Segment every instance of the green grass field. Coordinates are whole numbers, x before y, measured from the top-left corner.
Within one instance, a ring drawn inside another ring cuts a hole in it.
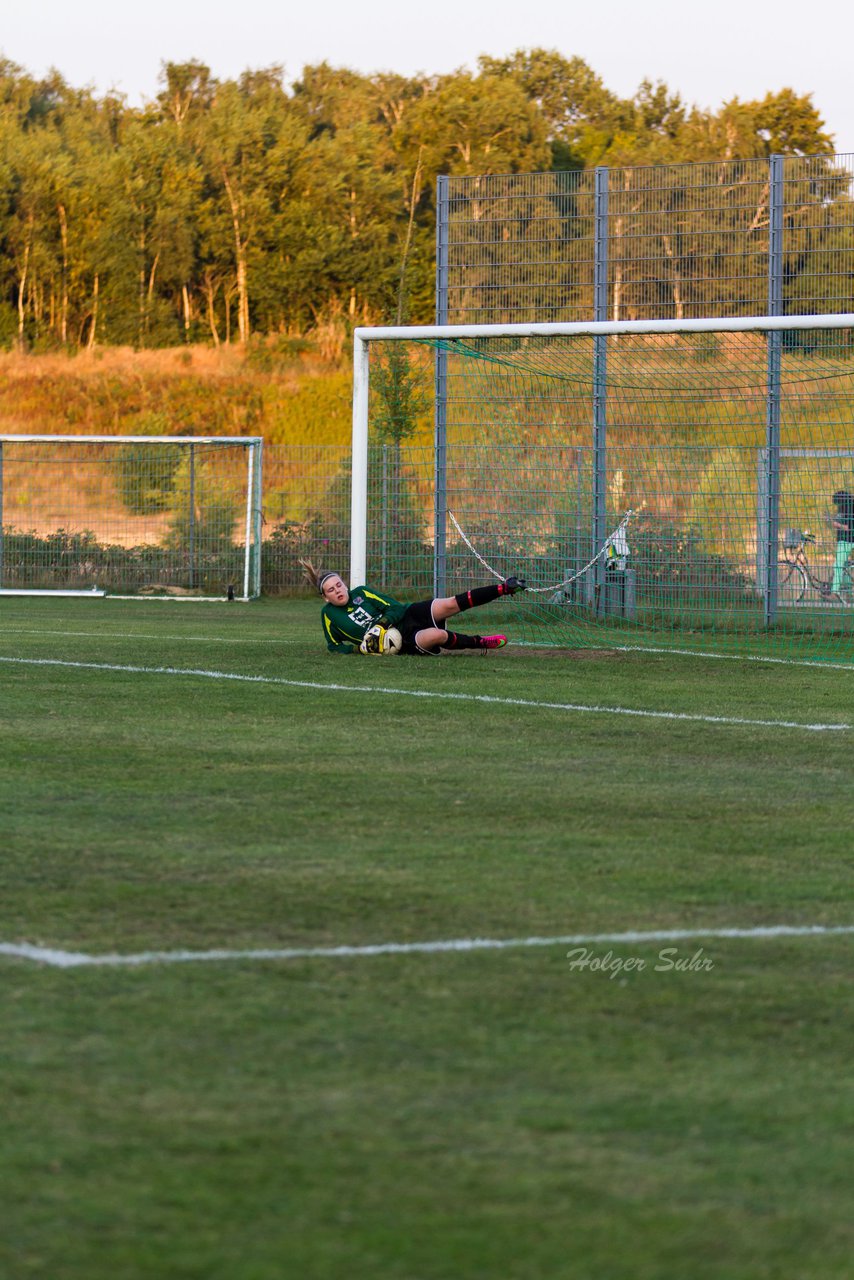
[[[851,1208],[850,934],[719,938],[714,930],[768,926],[852,926],[854,671],[613,651],[469,653],[434,661],[332,658],[323,650],[315,603],[266,601],[251,606],[0,599],[0,934],[2,1099],[0,1275],[5,1280],[677,1280],[847,1279],[854,1250]],[[690,930],[707,936],[447,951],[58,967],[9,952],[17,944],[97,957],[183,951],[334,948],[445,940],[549,938]],[[682,720],[570,709],[569,705],[678,713]],[[632,961],[631,971],[578,966],[578,946],[599,962]]]

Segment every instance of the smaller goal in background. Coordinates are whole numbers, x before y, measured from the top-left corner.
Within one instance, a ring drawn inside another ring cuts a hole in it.
[[[260,594],[262,439],[257,437],[85,436],[0,434],[0,594],[70,593],[198,599],[236,597],[248,600]]]

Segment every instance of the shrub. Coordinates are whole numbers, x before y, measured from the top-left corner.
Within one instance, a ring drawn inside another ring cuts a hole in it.
[[[132,592],[147,589],[187,589],[190,578],[190,565],[186,555],[169,554],[162,546],[148,544],[135,547],[99,543],[91,531],[73,532],[61,529],[42,537],[34,532],[24,532],[7,528],[3,535],[3,585],[23,588],[46,589],[68,588],[85,590],[94,587]],[[192,577],[194,588],[209,594],[225,594],[229,582],[239,581],[243,563],[243,547],[201,548],[194,558]]]
[[[756,514],[756,451],[752,449],[724,448],[714,452],[701,478],[690,508],[691,526],[702,531],[705,547],[721,555],[732,554],[744,555],[747,540],[755,536]]]
[[[189,546],[191,536],[199,547],[213,548],[232,543],[235,524],[242,505],[238,495],[213,476],[210,468],[200,459],[195,460],[192,470],[190,454],[185,454],[176,468],[170,502],[173,511],[166,540],[166,546],[179,549]]]
[[[176,473],[181,460],[181,450],[179,446],[133,445],[121,446],[113,462],[118,493],[124,506],[133,514],[144,515],[165,510],[171,505]]]
[[[631,567],[636,570],[638,592],[679,588],[680,597],[695,591],[706,592],[713,586],[717,593],[723,590],[740,594],[752,594],[752,584],[743,571],[726,557],[707,548],[699,531],[693,526],[678,526],[642,511],[631,523],[629,530],[629,544],[632,552]]]

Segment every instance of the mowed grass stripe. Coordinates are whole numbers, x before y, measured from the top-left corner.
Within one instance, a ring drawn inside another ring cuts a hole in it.
[[[416,690],[382,686],[342,684],[335,682],[303,681],[278,677],[193,668],[86,662],[61,659],[0,656],[0,662],[11,665],[77,669],[131,674],[176,676],[300,688],[336,693],[340,692],[508,706],[544,710],[555,710],[581,714],[612,715],[681,722],[801,730],[812,732],[843,732],[852,729],[851,723],[813,722],[721,716],[661,710],[502,697],[494,695],[430,690]]]

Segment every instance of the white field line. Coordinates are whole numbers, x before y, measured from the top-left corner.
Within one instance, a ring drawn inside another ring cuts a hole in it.
[[[719,660],[816,668],[831,671],[843,671],[854,672],[854,662],[846,663],[841,662],[837,663],[814,659],[784,658],[759,654],[751,655],[678,648],[672,648],[667,646],[621,645],[611,643],[603,638],[600,643],[576,646],[572,652],[583,652],[588,649],[598,650],[604,652],[647,653]],[[534,649],[556,649],[555,645],[544,642],[520,640],[513,640],[513,646]]]
[[[187,641],[208,643],[293,645],[301,641],[271,637],[228,637],[212,635],[195,636],[154,633],[125,633],[100,630],[96,632],[12,627],[2,627],[0,634],[15,634],[62,638],[73,637],[108,639],[115,638]],[[633,652],[772,664],[854,672],[854,663],[836,663],[817,660],[773,657],[764,655],[746,655],[657,646],[603,644],[598,646],[579,646],[578,651],[583,652],[585,648],[596,647],[615,652]],[[513,641],[514,646],[530,648],[555,648],[550,645],[524,641]]]
[[[3,627],[1,634],[14,634],[64,638],[69,637],[108,639],[115,638],[187,641],[209,643],[262,645],[269,644],[280,646],[302,643],[294,639],[282,639],[274,637],[227,637],[211,635],[197,636],[144,633],[124,633],[101,630],[97,632],[57,630],[38,628]],[[817,660],[784,658],[761,655],[730,654],[698,650],[653,646],[604,644],[596,646],[579,646],[578,651],[583,652],[586,647],[598,647],[612,652],[646,653],[759,663],[808,667],[825,670],[854,672],[854,663],[836,663]],[[513,641],[514,646],[537,649],[555,647],[550,645],[524,641]]]
[[[854,663],[838,663],[807,659],[792,659],[761,655],[745,655],[718,653],[696,650],[646,646],[619,646],[607,645],[606,648],[621,652],[634,652],[696,657],[793,666],[799,666],[830,670],[854,672]]]
[[[295,959],[343,959],[395,955],[472,952],[598,944],[620,945],[736,939],[759,940],[830,937],[854,934],[854,925],[830,926],[819,925],[805,926],[774,925],[770,926],[664,930],[590,934],[576,934],[508,939],[474,938],[402,943],[385,943],[357,946],[270,948],[246,950],[219,949],[204,951],[186,950],[94,955],[26,944],[0,943],[0,955],[63,969],[87,967],[138,967],[151,964],[176,964],[193,962],[280,961]]]
[[[543,701],[474,694],[428,690],[411,690],[380,686],[364,686],[288,679],[284,678],[197,669],[84,662],[58,659],[10,657],[0,656],[0,663],[12,665],[50,667],[151,675],[177,676],[328,691],[425,699],[564,711],[575,713],[612,715],[661,720],[722,725],[794,729],[815,732],[836,732],[850,730],[853,726],[848,723],[815,723],[707,715],[598,705]]]

